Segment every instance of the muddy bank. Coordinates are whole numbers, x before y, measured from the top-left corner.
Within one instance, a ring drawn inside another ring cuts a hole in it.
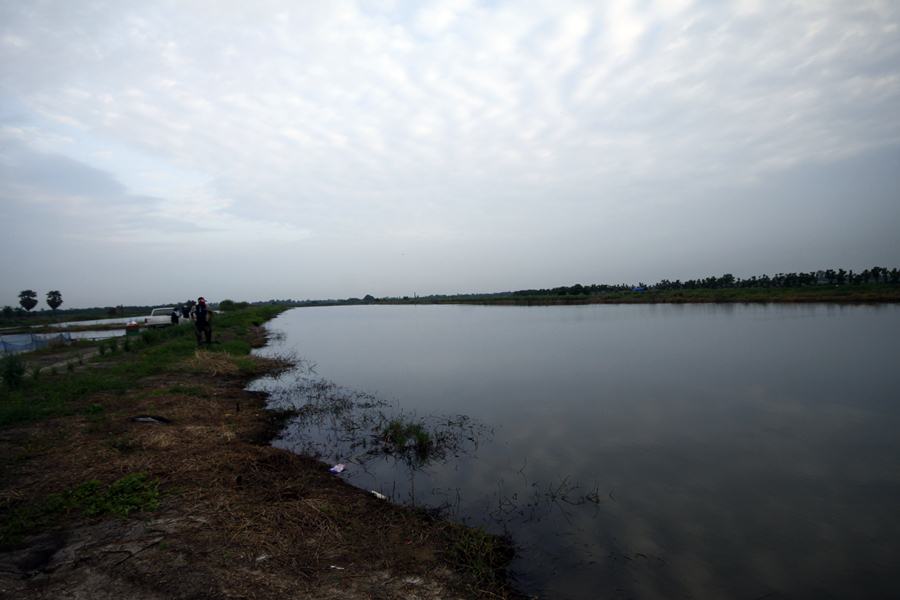
[[[499,571],[509,555],[497,539],[378,499],[328,473],[328,465],[270,447],[267,442],[280,426],[279,415],[264,411],[264,397],[243,390],[248,380],[280,365],[244,355],[191,350],[188,355],[122,389],[102,390],[72,398],[69,413],[0,429],[0,516],[4,521],[0,552],[0,598],[435,598],[512,597]],[[145,488],[147,502],[121,512],[122,494],[111,493],[120,482],[136,475],[158,492]],[[111,370],[116,361],[142,361],[166,348],[165,343],[138,352],[88,363],[88,369]],[[255,327],[232,340],[222,334],[223,347],[236,340],[262,344],[263,330]],[[104,512],[105,503],[128,516]]]

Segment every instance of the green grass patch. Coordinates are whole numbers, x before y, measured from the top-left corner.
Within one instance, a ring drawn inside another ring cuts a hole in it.
[[[118,350],[118,342],[112,340],[99,344],[100,356],[83,369],[72,369],[58,377],[54,369],[48,369],[51,376],[16,379],[16,358],[1,367],[10,369],[12,385],[7,384],[5,374],[0,389],[0,427],[83,411],[84,407],[78,408],[79,402],[95,393],[123,394],[139,387],[141,378],[163,373],[193,357],[197,349],[193,325],[188,324],[143,331],[140,336],[128,341],[130,352],[113,351],[113,343]],[[265,321],[284,309],[279,307],[267,306],[237,310],[221,316],[220,321],[214,323],[214,330],[227,335],[227,340],[218,346],[217,350],[233,355],[241,373],[246,375],[255,374],[259,368],[250,357],[251,344],[241,337],[248,336],[251,327]],[[196,389],[187,395],[195,395]]]
[[[153,396],[180,395],[198,397],[209,397],[210,394],[208,389],[199,385],[191,385],[178,384],[169,387],[163,390],[158,390],[153,392]]]
[[[7,547],[20,542],[24,537],[58,525],[65,517],[75,514],[91,517],[106,515],[115,515],[124,517],[134,512],[155,510],[159,505],[159,481],[150,479],[144,473],[134,473],[125,476],[106,486],[95,480],[89,481],[67,491],[49,496],[42,502],[13,509],[4,515],[0,527],[0,547]]]
[[[432,437],[422,423],[393,419],[386,426],[382,432],[382,438],[391,449],[402,452],[412,449],[420,456],[426,456],[433,445]]]
[[[211,349],[213,351],[220,351],[235,355],[249,355],[252,349],[250,343],[242,339],[234,339],[226,341]]]
[[[19,355],[15,354],[11,354],[0,359],[0,377],[7,388],[14,389],[18,388],[23,384],[26,368],[25,363]]]

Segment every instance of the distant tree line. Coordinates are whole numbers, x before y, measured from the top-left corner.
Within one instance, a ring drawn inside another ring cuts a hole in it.
[[[18,296],[20,306],[14,309],[10,306],[5,306],[2,310],[3,316],[8,318],[13,316],[17,313],[28,313],[36,307],[38,303],[38,294],[33,290],[27,289],[21,291]],[[57,290],[53,290],[46,293],[46,304],[55,312],[63,303],[62,294]]]
[[[730,274],[725,274],[719,277],[709,277],[701,279],[692,279],[683,282],[679,280],[672,281],[664,279],[649,288],[664,290],[671,289],[713,289],[736,288],[787,288],[823,285],[854,285],[872,283],[887,283],[896,284],[900,283],[900,270],[896,268],[889,269],[884,267],[875,266],[856,273],[852,270],[838,269],[831,269],[808,272],[779,273],[771,276],[765,274],[743,279]]]
[[[685,281],[664,279],[654,284],[639,282],[635,284],[602,284],[562,286],[551,288],[529,289],[492,293],[441,295],[433,295],[382,299],[386,301],[421,302],[437,302],[493,300],[507,298],[583,296],[618,292],[658,290],[762,288],[793,288],[813,286],[837,286],[875,283],[884,284],[900,284],[900,269],[875,266],[858,272],[842,269],[830,269],[806,272],[779,273],[771,276],[766,274],[744,278],[736,277],[730,273]]]

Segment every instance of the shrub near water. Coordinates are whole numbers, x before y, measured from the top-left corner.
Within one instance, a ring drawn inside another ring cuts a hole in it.
[[[7,387],[13,389],[20,387],[25,374],[25,365],[21,358],[15,354],[11,354],[0,360],[0,376]]]

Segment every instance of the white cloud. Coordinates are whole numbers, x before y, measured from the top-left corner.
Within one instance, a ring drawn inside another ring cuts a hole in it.
[[[362,2],[227,4],[202,2],[132,3],[9,5],[0,10],[0,102],[15,107],[6,128],[36,151],[57,153],[110,173],[132,195],[158,198],[148,215],[190,223],[243,239],[273,237],[285,242],[327,238],[336,230],[360,240],[388,230],[405,239],[417,237],[471,242],[475,233],[497,227],[512,210],[535,228],[559,219],[586,222],[613,213],[638,190],[717,186],[730,181],[757,181],[787,168],[835,160],[900,142],[900,8],[890,2],[737,2],[733,4],[661,0],[653,2]],[[174,227],[171,239],[225,241],[216,234],[186,233]],[[136,239],[160,239],[155,230],[142,237],[139,225],[128,233]]]

